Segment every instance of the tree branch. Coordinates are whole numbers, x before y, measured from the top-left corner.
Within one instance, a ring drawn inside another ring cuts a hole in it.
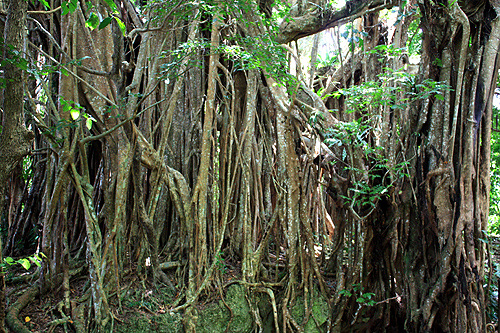
[[[330,8],[322,8],[316,5],[312,5],[300,16],[296,16],[292,8],[290,14],[282,23],[280,27],[280,32],[276,39],[277,42],[283,44],[311,35],[315,34],[324,30],[340,25],[350,19],[353,19],[370,12],[392,7],[398,4],[395,0],[352,0],[347,2],[343,9],[337,10]]]

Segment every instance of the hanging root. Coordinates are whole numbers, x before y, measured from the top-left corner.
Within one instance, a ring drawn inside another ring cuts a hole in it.
[[[270,288],[266,288],[268,287],[264,288],[257,288],[256,290],[260,292],[267,293],[271,300],[271,302],[273,310],[273,315],[275,327],[275,332],[278,333],[280,332],[279,328],[278,313],[276,302],[273,290]]]

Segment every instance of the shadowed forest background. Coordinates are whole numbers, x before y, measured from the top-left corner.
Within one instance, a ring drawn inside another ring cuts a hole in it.
[[[500,38],[500,1],[403,0],[258,0],[4,0],[0,2],[1,51],[0,216],[1,220],[0,331],[27,332],[432,332],[493,332],[497,329],[499,269],[494,251],[500,231],[500,163],[499,112],[493,103],[498,77]]]

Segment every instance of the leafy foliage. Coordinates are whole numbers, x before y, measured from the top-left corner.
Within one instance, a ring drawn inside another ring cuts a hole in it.
[[[12,258],[13,257],[8,257],[4,258],[2,265],[5,269],[5,267],[17,264],[21,265],[24,269],[29,270],[34,263],[37,267],[41,267],[42,259],[47,257],[41,251],[39,254],[35,254],[24,258],[18,259],[17,260]]]
[[[369,81],[362,84],[337,91],[332,95],[338,98],[344,97],[346,105],[346,112],[356,113],[358,116],[354,121],[341,123],[327,132],[325,142],[331,147],[342,147],[342,161],[346,166],[343,170],[349,170],[351,177],[351,185],[347,195],[342,196],[351,206],[359,211],[374,209],[378,201],[385,196],[389,195],[389,190],[398,179],[408,176],[408,160],[397,163],[388,159],[380,148],[373,148],[370,139],[377,136],[376,124],[381,121],[379,108],[405,109],[417,101],[430,98],[443,99],[442,93],[450,88],[445,84],[428,79],[421,82],[417,82],[417,76],[406,72],[402,70],[396,71],[386,68],[378,77],[379,81]],[[385,57],[391,57],[402,52],[400,49],[396,50],[391,46],[383,45],[372,51]],[[360,169],[353,160],[360,157],[371,166],[368,170]]]
[[[496,235],[500,235],[500,133],[493,130],[491,140],[491,179],[490,200],[489,225],[488,230],[490,234]],[[500,109],[495,107],[493,110],[493,119],[497,119],[500,115]]]
[[[364,292],[364,288],[359,284],[354,284],[350,290],[344,289],[339,292],[343,296],[350,297],[355,296],[356,298],[356,302],[360,304],[360,305],[373,306],[377,303],[372,298],[376,295],[375,294],[371,292]]]
[[[67,15],[69,13],[74,13],[77,8],[78,4],[78,0],[67,0],[61,2],[62,13],[63,15]]]

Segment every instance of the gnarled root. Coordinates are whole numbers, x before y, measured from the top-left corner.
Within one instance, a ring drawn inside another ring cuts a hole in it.
[[[17,300],[10,308],[7,313],[6,318],[6,322],[8,326],[13,332],[18,333],[31,333],[31,331],[27,328],[23,324],[18,318],[19,314],[24,307],[29,303],[34,300],[39,293],[39,288],[38,284],[31,287],[21,296]]]

